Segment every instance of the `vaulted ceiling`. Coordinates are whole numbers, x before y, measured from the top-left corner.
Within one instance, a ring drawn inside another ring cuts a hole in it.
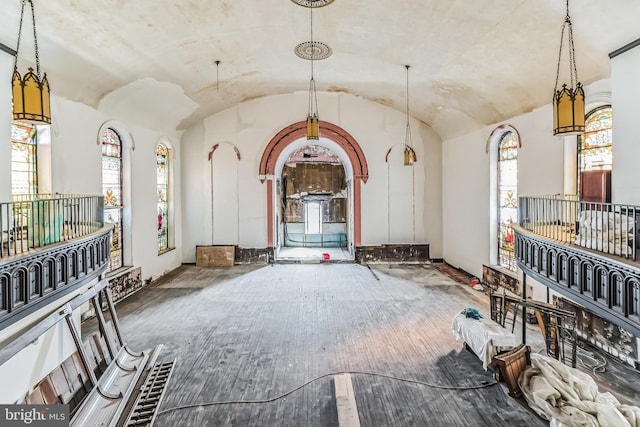
[[[313,10],[313,39],[331,46],[333,55],[314,64],[318,91],[345,92],[406,111],[406,64],[410,65],[410,114],[430,126],[445,138],[527,112],[550,101],[555,80],[562,22],[565,16],[565,0],[337,0]],[[185,129],[203,118],[241,102],[264,96],[307,91],[311,64],[293,53],[296,45],[310,39],[310,10],[290,0],[91,0],[34,0],[42,68],[47,72],[54,94],[95,107],[123,88],[139,88],[152,81],[190,100],[178,116],[178,129]],[[639,38],[640,0],[574,0],[570,3],[579,78],[585,85],[611,75],[608,53]],[[0,7],[0,42],[15,49],[21,0],[2,0]],[[33,57],[30,20],[26,18],[20,57]],[[149,91],[139,90],[140,96],[148,97]],[[306,0],[319,5],[323,0]]]

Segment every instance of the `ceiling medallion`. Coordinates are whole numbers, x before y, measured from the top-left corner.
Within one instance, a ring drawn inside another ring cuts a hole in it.
[[[297,56],[303,59],[312,60],[322,60],[327,58],[332,55],[332,49],[327,45],[321,42],[315,41],[308,41],[298,44],[294,49],[294,51]]]
[[[325,6],[333,2],[335,0],[291,0],[295,3],[301,6],[307,7],[311,7],[315,8]]]

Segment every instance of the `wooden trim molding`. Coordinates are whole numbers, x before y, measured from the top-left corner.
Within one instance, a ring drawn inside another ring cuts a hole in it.
[[[331,123],[320,121],[320,136],[331,140],[339,145],[346,153],[353,167],[354,179],[360,179],[366,183],[368,179],[368,166],[363,151],[355,139],[346,131],[338,126]],[[274,174],[277,160],[284,149],[290,144],[306,135],[306,121],[300,121],[284,128],[273,137],[264,151],[260,162],[259,173],[262,183],[269,176]]]
[[[514,127],[508,124],[502,124],[497,127],[492,131],[487,140],[485,148],[485,152],[489,153],[493,142],[501,139],[502,135],[508,132],[512,132],[515,133],[518,139],[518,149],[522,148],[522,140],[518,130]]]

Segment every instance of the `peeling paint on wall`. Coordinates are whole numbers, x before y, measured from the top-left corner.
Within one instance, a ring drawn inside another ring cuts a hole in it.
[[[395,262],[409,263],[413,262],[420,263],[429,261],[429,244],[391,244],[389,245],[356,247],[355,258],[358,263]]]
[[[576,313],[577,329],[581,335],[590,337],[591,343],[600,347],[617,358],[629,362],[634,361],[637,365],[640,358],[638,351],[637,338],[630,333],[616,325],[588,311],[569,300],[562,298],[558,298],[558,307]]]

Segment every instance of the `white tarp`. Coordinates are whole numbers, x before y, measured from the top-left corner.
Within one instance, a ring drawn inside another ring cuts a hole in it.
[[[504,351],[513,348],[516,344],[516,336],[491,319],[482,318],[478,320],[466,317],[464,312],[455,316],[452,322],[452,330],[456,340],[463,339],[483,363],[483,368],[486,370],[492,359],[499,351]]]
[[[519,377],[519,385],[528,404],[537,413],[544,418],[551,421],[553,426],[618,427],[640,427],[640,407],[621,404],[611,393],[598,391],[598,387],[594,380],[587,374],[563,364],[558,360],[532,353],[531,358],[532,366],[524,371]]]

